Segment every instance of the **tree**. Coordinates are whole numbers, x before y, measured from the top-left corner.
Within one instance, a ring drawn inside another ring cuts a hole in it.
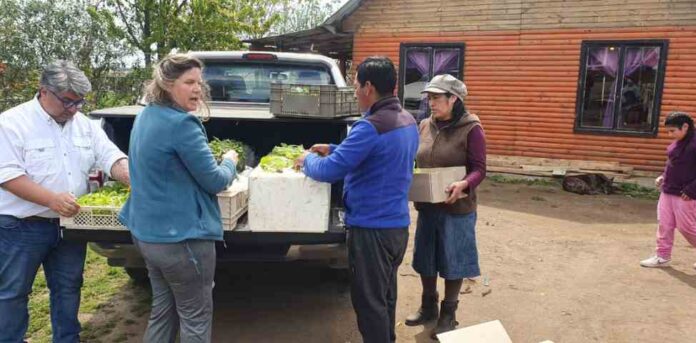
[[[5,104],[0,104],[0,109],[6,108],[19,102],[25,101],[36,93],[41,68],[49,62],[56,59],[71,60],[87,74],[96,90],[100,89],[100,83],[109,72],[123,66],[123,57],[131,53],[124,45],[108,36],[107,30],[87,14],[84,8],[91,7],[97,8],[102,4],[96,1],[80,0],[53,2],[38,0],[0,0],[0,40],[4,43],[0,53],[0,63],[6,64],[5,70],[0,76],[0,99],[4,100]],[[100,92],[96,92],[91,96],[98,97]]]
[[[271,34],[276,35],[306,30],[311,29],[318,26],[322,23],[338,9],[345,1],[341,0],[285,0],[277,7],[276,11],[283,14],[270,31]]]
[[[94,10],[90,12],[95,19],[107,24],[110,33],[119,39],[123,39],[143,54],[147,66],[176,47],[180,51],[193,50],[228,50],[241,48],[240,37],[261,35],[266,32],[279,18],[279,14],[269,14],[268,9],[272,8],[283,0],[107,0],[107,6],[100,10]]]

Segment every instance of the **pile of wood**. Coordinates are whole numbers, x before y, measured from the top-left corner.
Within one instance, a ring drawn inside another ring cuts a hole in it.
[[[615,180],[624,180],[631,177],[633,173],[633,167],[623,166],[618,162],[592,161],[557,159],[513,156],[487,155],[487,170],[491,172],[497,172],[532,176],[559,177],[595,173],[602,174]]]

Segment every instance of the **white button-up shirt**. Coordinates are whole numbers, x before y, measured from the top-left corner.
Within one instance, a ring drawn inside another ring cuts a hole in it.
[[[91,120],[79,112],[61,127],[42,107],[36,97],[30,101],[8,110],[0,115],[0,185],[23,175],[28,176],[32,181],[47,189],[57,193],[71,192],[77,197],[88,193],[88,174],[93,165],[110,174],[112,165],[118,160],[126,157],[106,135],[97,121]],[[57,213],[48,208],[22,199],[0,187],[0,214],[23,218],[31,216],[58,217]]]

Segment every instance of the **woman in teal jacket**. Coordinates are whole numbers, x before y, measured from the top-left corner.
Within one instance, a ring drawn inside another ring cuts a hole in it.
[[[129,167],[131,179],[131,194],[119,217],[132,233],[134,243],[144,258],[148,269],[152,290],[152,309],[144,342],[174,342],[179,332],[181,342],[210,342],[212,317],[212,292],[216,258],[215,241],[222,240],[223,234],[216,194],[230,186],[235,176],[236,153],[232,151],[225,154],[221,165],[217,164],[207,144],[207,136],[200,120],[190,113],[206,107],[201,60],[182,54],[168,55],[154,67],[152,82],[146,88],[148,104],[137,117],[130,136]]]

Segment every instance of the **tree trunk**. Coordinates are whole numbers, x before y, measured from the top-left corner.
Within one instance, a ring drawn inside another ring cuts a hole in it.
[[[148,1],[145,5],[144,8],[143,36],[142,39],[143,45],[143,50],[145,57],[145,63],[147,69],[152,65],[152,57],[151,46],[146,43],[150,41],[151,33],[151,2]]]

